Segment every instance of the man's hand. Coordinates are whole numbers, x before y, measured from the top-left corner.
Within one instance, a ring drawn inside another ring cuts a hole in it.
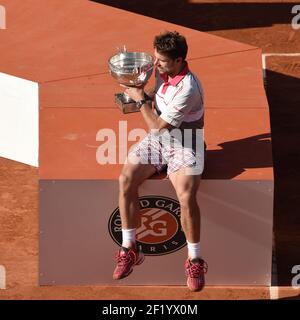
[[[144,89],[141,87],[126,87],[125,92],[129,97],[135,101],[138,101],[144,99]]]

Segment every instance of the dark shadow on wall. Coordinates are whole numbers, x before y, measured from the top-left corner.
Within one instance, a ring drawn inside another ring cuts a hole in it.
[[[300,78],[289,76],[276,72],[267,70],[267,93],[270,110],[275,181],[274,202],[274,227],[278,285],[283,286],[290,286],[294,275],[291,272],[294,265],[300,265],[300,108]]]
[[[205,1],[192,2],[187,0],[165,0],[157,1],[135,0],[90,0],[92,1],[132,12],[165,21],[197,30],[206,31],[211,31],[271,26],[274,24],[290,24],[293,16],[290,10],[298,3],[260,3],[256,2],[250,3],[245,3],[242,1],[235,3],[205,3]]]
[[[266,133],[233,141],[229,141],[219,144],[220,149],[216,150],[207,150],[206,152],[205,171],[204,169],[203,179],[232,179],[250,168],[261,168],[272,167],[272,151],[270,139],[272,134]],[[233,118],[234,116],[234,110],[233,112]]]

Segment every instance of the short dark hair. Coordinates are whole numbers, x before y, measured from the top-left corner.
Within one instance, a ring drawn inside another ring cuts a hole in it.
[[[182,57],[184,61],[185,59],[187,54],[188,48],[187,43],[185,37],[181,35],[176,31],[172,32],[168,31],[166,32],[156,36],[154,39],[153,45],[157,52],[161,53],[166,55],[173,60],[179,57]]]

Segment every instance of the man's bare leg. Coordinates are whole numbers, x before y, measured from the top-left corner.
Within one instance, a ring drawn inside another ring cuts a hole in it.
[[[200,175],[190,175],[186,174],[186,168],[183,168],[169,175],[170,180],[175,189],[181,208],[181,221],[182,227],[186,237],[187,241],[191,243],[198,243],[200,240],[200,232],[201,222],[200,209],[198,205],[196,196],[198,188],[200,183],[201,177]]]
[[[205,274],[207,271],[207,263],[201,258],[200,251],[200,231],[201,221],[200,210],[197,201],[197,191],[200,183],[201,177],[200,175],[190,175],[186,173],[186,169],[183,168],[169,175],[171,181],[175,189],[181,208],[181,222],[188,244],[188,258],[185,263],[185,271],[187,278],[187,286],[192,291],[199,291],[203,289],[205,285]]]
[[[133,266],[141,264],[144,260],[144,254],[136,247],[135,242],[136,229],[138,225],[138,214],[140,209],[138,195],[138,188],[142,182],[155,173],[155,169],[153,165],[145,164],[135,164],[127,162],[124,166],[121,174],[119,178],[119,207],[122,225],[122,236],[123,240],[122,245],[117,255],[117,265],[113,273],[113,279],[117,280],[128,276],[133,270]]]
[[[155,167],[150,164],[134,164],[128,161],[124,166],[119,178],[119,208],[121,217],[122,225],[122,229],[132,229],[137,228],[138,224],[138,213],[140,209],[138,197],[138,187],[148,178],[153,175],[156,171]]]

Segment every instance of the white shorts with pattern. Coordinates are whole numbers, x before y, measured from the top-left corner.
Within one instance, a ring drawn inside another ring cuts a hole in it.
[[[167,174],[173,173],[182,168],[187,168],[186,173],[192,175],[198,175],[202,174],[204,167],[204,151],[203,142],[196,151],[191,147],[185,147],[173,137],[169,135],[168,138],[150,133],[140,142],[133,146],[128,156],[129,161],[138,159],[138,162],[142,164],[152,164],[158,173],[163,172],[167,167]]]

